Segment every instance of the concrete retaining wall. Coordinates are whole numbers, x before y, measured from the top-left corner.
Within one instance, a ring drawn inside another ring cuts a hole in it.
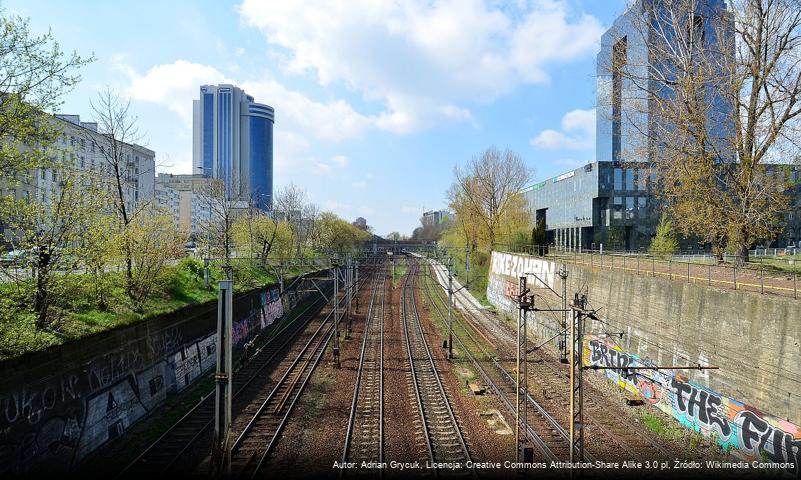
[[[216,324],[217,306],[214,302],[193,306],[130,326],[118,328],[60,346],[0,362],[0,473],[67,472],[106,442],[125,433],[128,428],[164,402],[168,396],[181,391],[206,372],[214,368],[216,361]],[[308,294],[292,289],[279,298],[278,286],[273,285],[235,296],[233,310],[233,344],[238,348],[265,329]]]
[[[602,322],[588,322],[584,353],[586,364],[620,367],[666,365],[716,365],[720,370],[637,370],[598,370],[623,388],[640,395],[649,403],[671,415],[687,427],[715,437],[721,445],[735,449],[744,457],[796,463],[795,474],[801,461],[801,381],[801,300],[691,285],[683,282],[610,271],[591,271],[585,267],[568,265],[567,289],[569,296],[582,289],[587,293],[588,306],[598,310]],[[548,276],[560,266],[531,256],[493,252],[487,296],[500,309],[511,315],[518,315],[513,301],[520,272],[548,272],[543,280],[561,294],[562,284],[558,275]],[[540,338],[548,338],[559,330],[556,315],[540,313],[529,319],[532,331]],[[535,283],[533,289],[538,295],[537,306],[562,308],[555,294]],[[603,333],[624,332],[622,337]]]

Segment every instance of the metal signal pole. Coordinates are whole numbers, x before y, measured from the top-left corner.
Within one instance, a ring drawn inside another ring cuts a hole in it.
[[[571,355],[570,388],[571,392],[570,403],[570,416],[571,420],[569,433],[571,446],[570,455],[570,462],[583,461],[584,457],[584,443],[583,407],[583,345],[583,324],[585,316],[586,296],[580,296],[576,293],[570,307],[572,311],[571,340]],[[575,469],[571,467],[571,477]]]
[[[469,245],[465,245],[465,263],[466,281],[466,285],[465,285],[469,290],[469,284],[470,262],[470,256]]]
[[[232,302],[233,282],[229,280],[220,280],[219,284],[216,353],[216,371],[215,378],[216,382],[215,401],[215,423],[212,465],[216,472],[226,476],[230,475],[230,465],[231,461],[229,439],[231,416],[232,382]]]
[[[349,256],[347,260],[346,273],[346,285],[347,305],[348,321],[346,334],[346,338],[350,338],[351,331],[352,327],[352,305],[353,283],[353,261]]]
[[[527,288],[526,276],[520,276],[519,281],[518,308],[517,343],[516,374],[516,426],[515,431],[516,443],[516,456],[517,462],[523,461],[525,448],[525,437],[521,438],[521,428],[527,427],[527,388],[528,384],[527,367],[527,328],[526,323],[527,311],[533,307],[530,298],[526,296],[529,291]]]
[[[567,285],[566,281],[568,277],[568,272],[565,264],[562,264],[558,274],[562,284],[562,321],[561,326],[562,332],[562,336],[559,347],[560,353],[560,362],[566,364],[568,363],[567,330],[568,314],[567,293]]]
[[[338,257],[335,255],[332,260],[332,270],[334,277],[334,315],[335,329],[333,353],[335,360],[336,368],[339,369],[341,365],[340,362],[339,335],[339,266]]]
[[[448,336],[449,334],[448,343],[448,358],[451,359],[453,358],[453,354],[452,345],[453,341],[452,326],[452,316],[453,294],[453,286],[452,282],[453,278],[452,273],[452,268],[453,258],[449,257],[447,262],[448,276]]]

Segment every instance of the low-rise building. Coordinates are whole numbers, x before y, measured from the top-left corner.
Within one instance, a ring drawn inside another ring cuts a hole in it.
[[[452,213],[446,210],[431,210],[423,213],[422,222],[423,226],[427,226],[430,227],[442,224],[443,223],[452,219]]]
[[[544,219],[548,243],[568,249],[599,249],[602,243],[605,249],[641,250],[649,247],[659,221],[659,202],[655,190],[656,174],[647,162],[594,162],[554,177],[531,185],[521,191],[532,214],[534,223]],[[801,206],[801,165],[768,165],[772,169],[789,171],[790,178],[796,185],[791,192],[793,196],[793,204],[787,216],[784,232],[769,246],[774,247],[798,246],[801,242],[801,217],[798,213]],[[689,248],[698,246],[689,243],[683,246]]]
[[[203,224],[209,221],[211,208],[208,195],[209,185],[214,180],[201,174],[184,175],[165,173],[159,173],[156,181],[161,189],[174,191],[177,195],[177,202],[172,203],[171,206],[177,219],[178,228],[183,231],[188,232],[195,238],[201,233]]]

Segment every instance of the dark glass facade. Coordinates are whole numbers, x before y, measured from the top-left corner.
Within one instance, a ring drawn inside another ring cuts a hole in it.
[[[272,201],[273,171],[273,121],[263,116],[256,116],[252,115],[249,120],[250,134],[250,170],[249,174],[252,194],[258,208],[263,209],[269,209]]]
[[[270,209],[272,204],[273,164],[273,137],[274,109],[267,105],[255,103],[253,97],[234,85],[204,85],[200,87],[201,98],[193,102],[194,125],[193,132],[193,165],[195,169],[202,169],[204,175],[223,180],[227,197],[244,205],[251,202],[265,210]]]
[[[210,93],[202,93],[203,109],[203,117],[202,121],[203,135],[203,156],[202,161],[203,175],[210,177],[213,173],[213,137],[214,119],[213,115],[214,95]]]
[[[533,185],[522,190],[536,222],[544,217],[550,243],[569,248],[599,248],[602,243],[606,249],[637,249],[647,247],[658,223],[658,217],[652,192],[654,176],[647,163],[594,162],[572,171]]]

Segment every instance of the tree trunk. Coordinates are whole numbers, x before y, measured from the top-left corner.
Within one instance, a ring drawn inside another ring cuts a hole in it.
[[[749,260],[749,250],[748,245],[742,242],[738,242],[736,246],[735,253],[735,258],[737,265],[742,265],[746,264]]]
[[[46,326],[49,301],[49,292],[48,271],[50,258],[48,254],[40,250],[37,261],[36,289],[34,305],[34,310],[37,314],[36,326],[38,330],[42,330]]]
[[[126,295],[128,296],[132,303],[136,303],[135,294],[135,286],[133,278],[132,250],[129,240],[126,237],[124,251],[125,249],[126,273]]]

